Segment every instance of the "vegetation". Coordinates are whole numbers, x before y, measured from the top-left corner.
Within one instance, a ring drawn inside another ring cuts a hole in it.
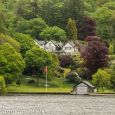
[[[111,75],[107,74],[107,72],[100,69],[98,69],[97,74],[96,72],[93,76],[92,74],[92,83],[97,86],[101,86],[102,87],[102,91],[103,91],[103,87],[106,86],[111,87],[112,85],[110,80],[110,76]]]
[[[87,40],[88,44],[88,45],[84,52],[81,52],[81,58],[85,59],[84,60],[81,64],[81,67],[86,67],[88,70],[88,77],[92,78],[91,77],[91,75],[97,72],[98,69],[101,68],[108,67],[109,65],[108,60],[109,62],[109,58],[108,56],[110,52],[109,53],[109,49],[104,45],[106,44],[101,43],[99,38],[95,36],[96,37],[92,36],[87,36],[85,39],[86,42]]]
[[[38,79],[40,75],[39,76],[40,71],[43,71],[46,66],[51,67],[49,68],[53,68],[57,65],[56,64],[53,59],[52,56],[52,54],[51,53],[46,51],[42,49],[37,46],[34,47],[26,52],[24,60],[25,60],[26,66],[26,67],[30,67],[33,71],[34,75],[37,75],[37,86],[39,82],[39,79]]]
[[[3,95],[7,93],[7,90],[5,84],[4,77],[2,76],[0,76],[0,95]]]
[[[76,73],[70,72],[72,73],[68,73],[66,76],[66,80],[67,78],[69,82],[73,82],[80,83],[81,81],[81,79],[77,73]]]
[[[114,57],[115,49],[115,5],[115,0],[1,0],[0,3],[0,76],[3,76],[7,87],[11,82],[16,86],[10,86],[13,88],[20,85],[23,88],[25,88],[24,84],[21,85],[20,78],[21,74],[30,75],[34,75],[36,81],[30,81],[30,85],[36,85],[42,86],[38,80],[38,78],[41,80],[45,80],[45,75],[43,71],[46,66],[48,66],[48,77],[49,83],[53,82],[53,87],[59,86],[59,88],[65,87],[69,85],[72,86],[65,78],[65,74],[73,70],[78,73],[80,77],[85,78],[91,79],[93,74],[97,76],[99,74],[103,80],[105,77],[106,81],[110,81],[113,86],[111,88],[115,89],[115,80],[114,65],[115,55]],[[41,49],[34,43],[34,39],[45,40],[45,39],[50,40],[62,41],[64,42],[70,40],[75,40],[77,46],[80,52],[75,52],[69,56],[57,56]],[[99,73],[98,69],[103,69],[102,73],[108,76],[110,76],[110,80],[104,76]],[[109,87],[104,84],[103,87],[106,86],[107,89]],[[17,87],[17,90],[21,88]],[[103,73],[106,71],[108,73]],[[62,85],[65,83],[67,85]],[[64,67],[64,69],[60,67]]]
[[[72,62],[72,58],[69,57],[71,56],[64,56],[61,58],[60,65],[62,67],[66,67],[70,66]]]

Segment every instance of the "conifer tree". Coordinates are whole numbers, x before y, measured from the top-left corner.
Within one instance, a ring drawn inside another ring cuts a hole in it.
[[[77,30],[75,20],[73,20],[70,18],[69,18],[67,23],[67,27],[66,27],[68,39],[77,39]]]
[[[102,32],[101,39],[102,40],[106,40],[110,39],[110,34],[108,29],[106,28],[108,27],[104,27]]]

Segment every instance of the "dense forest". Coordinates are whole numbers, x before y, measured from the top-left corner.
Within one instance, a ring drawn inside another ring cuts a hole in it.
[[[93,29],[89,26],[95,26],[96,33],[92,35],[98,36],[101,40],[102,41],[106,40],[109,44],[114,44],[115,40],[115,11],[115,0],[1,0],[0,3],[0,33],[6,34],[12,37],[13,37],[16,32],[17,32],[25,34],[29,34],[33,39],[46,39],[44,38],[53,39],[51,38],[55,36],[55,40],[60,41],[58,40],[68,39],[72,39],[69,34],[68,29],[69,18],[73,21],[75,22],[70,25],[77,27],[73,27],[69,26],[71,28],[75,28],[77,31],[77,35],[76,39],[80,40],[84,40],[84,39],[87,35],[81,37],[81,35],[86,33],[86,31],[81,31],[81,28],[83,28],[83,26],[87,26],[84,29],[88,28],[89,30],[87,31],[91,31]],[[87,16],[87,19],[84,18],[84,16]],[[75,33],[75,31],[72,32]]]

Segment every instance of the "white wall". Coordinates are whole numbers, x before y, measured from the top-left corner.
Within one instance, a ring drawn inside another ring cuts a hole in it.
[[[50,41],[45,45],[45,50],[47,51],[51,51],[49,52],[56,50],[56,46]],[[51,45],[50,46],[50,44],[51,44]]]
[[[40,48],[44,49],[44,45],[39,44],[35,41],[34,40],[35,44],[38,44],[36,45],[40,46]]]
[[[63,47],[63,49],[66,53],[66,55],[68,55],[74,52],[74,48],[68,43],[64,45],[66,46]],[[70,48],[71,48],[71,49],[70,50]]]

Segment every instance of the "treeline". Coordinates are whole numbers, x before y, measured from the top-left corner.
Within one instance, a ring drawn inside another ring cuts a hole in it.
[[[5,0],[1,0],[0,5],[0,17],[1,27],[0,31],[1,33],[5,33],[13,37],[14,32],[18,32],[26,34],[30,34],[32,38],[42,39],[41,38],[39,35],[40,32],[47,26],[51,27],[55,26],[66,31],[67,22],[70,17],[73,20],[75,20],[76,26],[77,28],[81,27],[82,22],[82,18],[84,15],[84,5],[83,0],[43,0]],[[38,29],[40,29],[39,33],[38,30]],[[38,19],[39,21],[35,21]],[[30,30],[33,29],[34,27],[34,30]],[[34,31],[33,32],[33,33],[30,32]],[[35,19],[36,17],[37,19]],[[36,34],[37,32],[37,36]],[[60,36],[62,36],[61,34]],[[33,34],[35,35],[32,35]]]

